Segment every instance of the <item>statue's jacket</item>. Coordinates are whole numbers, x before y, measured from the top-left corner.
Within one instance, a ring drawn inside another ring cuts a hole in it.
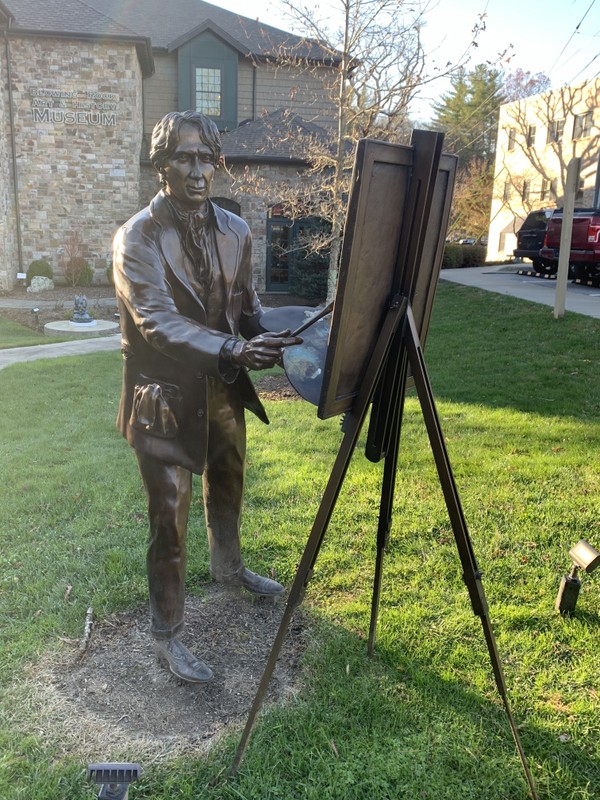
[[[133,217],[118,231],[114,243],[113,271],[122,333],[123,380],[117,425],[122,434],[135,449],[165,462],[178,465],[200,474],[205,466],[208,432],[207,379],[212,378],[231,384],[242,405],[268,424],[265,411],[245,370],[235,367],[221,357],[224,344],[239,334],[248,339],[264,331],[258,322],[263,312],[252,284],[250,230],[241,218],[212,204],[216,226],[216,245],[226,296],[224,314],[227,330],[215,330],[207,326],[206,310],[189,281],[185,253],[165,197],[161,191],[148,206]]]

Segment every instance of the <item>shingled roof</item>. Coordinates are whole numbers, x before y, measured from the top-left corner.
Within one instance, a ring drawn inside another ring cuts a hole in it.
[[[333,143],[331,133],[321,126],[306,121],[298,115],[284,109],[278,110],[254,120],[243,123],[235,129],[222,135],[222,151],[227,162],[280,162],[306,164],[310,159],[309,151],[311,142],[318,141],[321,145]]]
[[[260,59],[275,59],[284,55],[328,63],[336,62],[338,54],[328,52],[317,43],[278,29],[257,20],[242,16],[201,0],[119,0],[2,0],[15,19],[13,27],[41,31],[58,31],[104,35],[135,35],[150,39],[153,48],[171,50],[180,45],[203,28],[212,27],[227,34],[227,40],[245,55]]]
[[[11,27],[12,29],[36,32],[69,33],[102,36],[141,36],[138,33],[81,0],[4,0],[4,4],[14,17]]]
[[[151,75],[154,68],[150,41],[148,37],[133,30],[82,0],[3,0],[3,6],[12,16],[8,29],[12,34],[21,35],[78,36],[87,38],[127,40],[135,44],[144,74]]]

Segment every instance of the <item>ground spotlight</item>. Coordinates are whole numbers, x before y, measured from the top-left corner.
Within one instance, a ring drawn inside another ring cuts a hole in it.
[[[139,764],[127,763],[99,763],[87,765],[87,781],[102,785],[97,796],[98,800],[127,800],[128,796],[129,785],[140,777],[142,771]]]
[[[568,575],[563,575],[555,605],[555,609],[565,616],[574,613],[581,585],[581,581],[577,576],[578,569],[591,574],[600,564],[600,553],[585,540],[581,540],[569,550],[569,555],[573,563],[573,567]]]

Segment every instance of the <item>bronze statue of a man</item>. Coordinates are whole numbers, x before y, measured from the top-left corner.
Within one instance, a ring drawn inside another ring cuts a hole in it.
[[[211,574],[215,580],[241,586],[255,595],[274,596],[284,592],[280,584],[245,568],[240,549],[240,523],[245,467],[245,408],[253,411],[265,424],[269,421],[245,370],[270,368],[281,360],[282,348],[302,341],[286,332],[265,333],[259,323],[263,312],[252,283],[250,230],[241,218],[214,205],[209,198],[212,179],[222,160],[219,131],[211,120],[197,112],[168,113],[153,129],[150,157],[159,174],[162,188],[147,207],[130,219],[119,231],[114,241],[114,277],[122,331],[123,383],[117,425],[135,451],[148,499],[150,533],[147,558],[152,633],[158,657],[179,678],[192,682],[210,681],[213,672],[177,639],[183,625],[187,530],[193,473],[202,474]]]

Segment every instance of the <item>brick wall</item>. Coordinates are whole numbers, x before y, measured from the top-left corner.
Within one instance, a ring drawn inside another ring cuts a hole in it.
[[[65,246],[75,233],[79,236],[97,282],[105,281],[112,237],[116,228],[139,208],[140,157],[142,130],[142,76],[135,48],[132,44],[44,38],[16,39],[10,41],[24,269],[36,258],[47,258],[60,280]],[[0,281],[10,284],[16,272],[13,266],[0,266]],[[0,121],[4,141],[8,134],[8,116],[1,112]]]

